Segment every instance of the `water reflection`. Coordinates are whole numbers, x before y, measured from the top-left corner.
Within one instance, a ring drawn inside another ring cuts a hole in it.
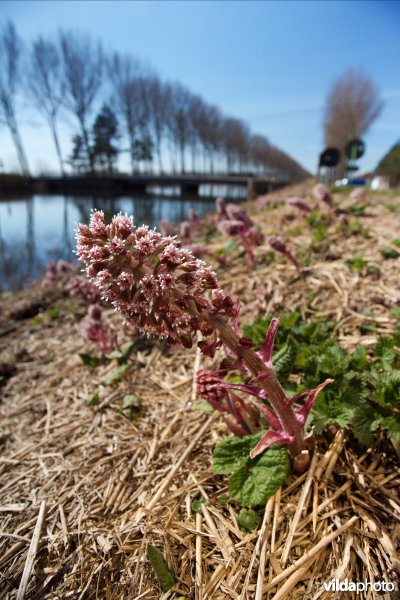
[[[214,198],[204,198],[186,199],[155,196],[125,196],[109,198],[92,196],[46,196],[36,195],[29,198],[23,198],[16,200],[0,200],[0,291],[19,288],[38,278],[45,271],[48,260],[57,260],[61,258],[71,261],[76,260],[73,251],[75,246],[74,229],[77,222],[87,222],[92,208],[103,209],[108,218],[119,211],[135,215],[135,222],[139,225],[146,224],[152,227],[157,226],[161,218],[172,222],[181,221],[187,218],[189,208],[193,208],[201,215],[214,210]]]

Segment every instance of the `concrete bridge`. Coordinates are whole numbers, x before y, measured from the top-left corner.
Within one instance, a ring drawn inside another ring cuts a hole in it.
[[[158,175],[144,174],[132,176],[117,174],[116,175],[70,176],[63,178],[43,177],[32,180],[34,191],[40,193],[68,193],[95,192],[113,193],[117,194],[130,192],[145,193],[152,187],[179,187],[182,196],[197,196],[201,185],[234,185],[245,189],[248,198],[253,198],[259,195],[267,193],[286,185],[290,181],[271,177],[247,174],[239,175],[188,174],[184,175]]]

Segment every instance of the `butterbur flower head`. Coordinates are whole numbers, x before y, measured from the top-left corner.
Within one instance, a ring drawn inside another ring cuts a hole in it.
[[[220,232],[226,235],[231,235],[231,236],[240,234],[245,231],[246,226],[242,221],[238,220],[234,220],[230,219],[231,220],[223,220],[219,221],[217,227]]]
[[[338,220],[341,226],[347,226],[349,223],[349,219],[347,214],[343,212],[340,212],[338,215]]]
[[[190,240],[191,238],[192,231],[191,230],[191,223],[188,221],[182,221],[180,225],[179,231],[179,235],[182,240]]]
[[[217,311],[208,292],[218,290],[218,283],[215,273],[202,261],[198,259],[187,249],[181,247],[174,237],[164,236],[146,226],[135,227],[131,218],[123,215],[115,216],[111,223],[107,225],[103,211],[93,211],[89,227],[80,224],[77,229],[77,254],[86,265],[86,273],[100,291],[103,298],[113,304],[130,324],[137,327],[139,331],[164,337],[171,343],[189,347],[197,330],[206,335],[211,333],[207,321],[201,312],[205,310]],[[219,314],[229,316],[234,304],[226,300],[224,305],[219,310]]]
[[[80,331],[83,337],[90,341],[95,343],[101,351],[105,354],[109,353],[115,347],[115,339],[112,338],[109,328],[102,320],[102,315],[100,307],[95,305],[89,307],[88,316],[81,322]]]
[[[66,274],[72,271],[73,267],[73,265],[69,262],[62,259],[58,259],[56,266],[57,274],[61,275]]]
[[[85,277],[79,276],[71,277],[67,284],[67,289],[71,296],[82,299],[84,301],[89,304],[94,304],[100,302],[101,298],[100,292],[98,289],[90,280]]]
[[[285,253],[287,252],[287,248],[286,241],[280,236],[272,236],[268,238],[268,242],[271,247],[272,248],[277,251],[281,253]]]
[[[296,258],[293,255],[288,247],[286,240],[280,236],[272,236],[268,238],[268,242],[272,249],[276,250],[277,252],[281,253],[287,257],[289,261],[293,264],[298,272],[300,271],[300,265]]]
[[[196,376],[196,381],[199,392],[205,400],[220,401],[227,397],[227,392],[220,384],[224,382],[220,378],[217,373],[210,370],[204,370],[206,369],[197,371]]]
[[[192,228],[196,229],[197,230],[201,230],[203,225],[202,220],[199,216],[197,212],[192,208],[189,208],[188,215],[188,220]]]
[[[88,314],[91,319],[97,320],[101,320],[102,316],[102,313],[100,307],[97,305],[93,305],[89,307]]]
[[[228,219],[241,221],[250,228],[254,224],[252,220],[244,209],[240,206],[236,204],[230,203],[225,206],[225,211]]]
[[[296,197],[292,197],[287,200],[287,204],[290,206],[293,206],[298,208],[302,211],[308,213],[312,211],[312,210],[308,203],[303,200],[300,198]]]
[[[163,219],[159,221],[159,229],[162,235],[165,236],[172,236],[176,234],[175,230],[169,222],[169,221]]]
[[[57,276],[57,271],[55,263],[51,260],[50,259],[47,263],[47,270],[45,276],[49,279],[55,279]]]
[[[333,201],[328,189],[325,185],[318,183],[313,187],[312,192],[313,197],[317,200],[317,201],[326,203],[329,207],[333,207]]]

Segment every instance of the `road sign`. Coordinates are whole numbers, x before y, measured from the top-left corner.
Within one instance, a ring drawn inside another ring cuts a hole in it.
[[[365,151],[365,145],[363,141],[359,139],[353,139],[348,142],[345,149],[345,153],[347,158],[351,160],[356,160],[362,157]]]
[[[337,166],[340,160],[340,151],[335,148],[326,148],[320,155],[319,167],[327,167],[331,168]]]

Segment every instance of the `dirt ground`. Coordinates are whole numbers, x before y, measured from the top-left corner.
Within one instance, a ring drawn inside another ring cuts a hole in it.
[[[345,431],[338,430],[334,437],[319,437],[310,470],[300,476],[292,475],[261,512],[262,522],[258,530],[245,534],[237,524],[238,506],[220,501],[227,490],[227,479],[211,472],[212,449],[228,430],[217,414],[194,410],[197,395],[194,383],[195,370],[219,364],[196,351],[170,348],[157,341],[140,340],[128,361],[129,368],[121,380],[113,384],[105,378],[118,367],[117,358],[92,367],[84,364],[79,353],[94,354],[92,346],[78,332],[87,307],[68,296],[63,277],[47,288],[38,283],[23,291],[1,296],[0,326],[0,599],[164,599],[234,600],[362,598],[360,594],[325,591],[322,583],[337,579],[398,582],[400,566],[399,448],[381,435],[375,448],[359,452]],[[364,216],[350,218],[361,226],[345,234],[335,220],[313,254],[313,262],[299,276],[282,255],[269,264],[263,258],[270,250],[266,245],[256,248],[256,263],[250,267],[237,250],[226,256],[227,266],[215,265],[222,288],[233,296],[241,297],[242,323],[250,323],[259,312],[276,315],[298,308],[305,318],[314,313],[337,322],[339,344],[348,349],[375,344],[377,336],[392,332],[395,319],[390,309],[400,305],[399,276],[400,260],[384,260],[378,249],[399,236],[400,193],[371,193]],[[307,255],[311,233],[298,209],[284,204],[286,197],[299,196],[313,204],[309,182],[270,194],[246,205],[264,235],[284,235],[301,261]],[[163,593],[147,556],[148,544],[159,547],[177,580],[171,591]],[[123,348],[131,341],[118,314],[107,308],[104,319],[114,329]],[[350,270],[344,262],[360,251],[373,268],[369,274]],[[135,394],[140,405],[123,409],[123,398]],[[223,246],[228,240],[220,235],[210,241],[210,250]],[[334,195],[344,208],[351,203],[342,191]],[[372,333],[361,326],[373,320],[377,329]],[[204,499],[199,511],[194,511],[193,500]],[[365,598],[387,597],[373,593]]]

